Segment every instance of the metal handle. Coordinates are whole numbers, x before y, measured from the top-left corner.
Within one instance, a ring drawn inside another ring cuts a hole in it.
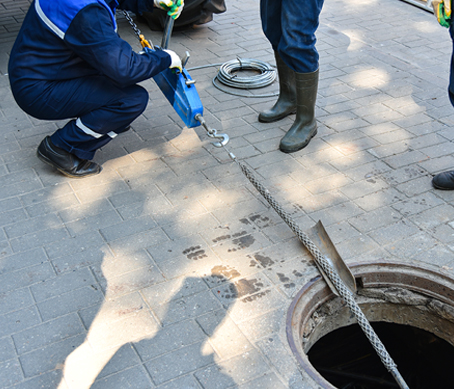
[[[168,15],[167,15],[165,24],[164,28],[164,32],[162,37],[161,46],[162,49],[167,49],[169,44],[173,29],[174,25],[174,19]]]

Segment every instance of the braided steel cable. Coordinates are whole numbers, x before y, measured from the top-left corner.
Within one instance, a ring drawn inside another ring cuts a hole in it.
[[[341,279],[328,260],[306,234],[301,230],[297,224],[291,217],[278,203],[272,196],[268,190],[257,180],[249,169],[243,164],[239,162],[233,154],[229,152],[230,157],[239,165],[241,170],[246,177],[297,236],[313,256],[318,265],[321,267],[336,289],[339,295],[343,298],[350,310],[354,315],[360,327],[377,353],[386,369],[392,374],[401,389],[408,389],[408,386],[397,369],[397,366],[387,351],[385,347],[375,332],[359,306],[354,299],[353,295]]]
[[[265,87],[273,83],[276,78],[276,70],[272,66],[265,62],[257,59],[239,58],[228,61],[222,64],[219,70],[217,77],[222,84],[235,88],[244,89],[252,89]],[[237,74],[241,70],[252,70],[259,73],[253,76],[248,76],[244,77]]]
[[[232,88],[248,90],[266,87],[272,84],[275,80],[277,76],[276,68],[266,62],[260,60],[254,59],[241,58],[237,57],[237,59],[231,60],[224,63],[218,63],[198,66],[187,69],[188,71],[213,67],[220,67],[212,82],[215,87],[225,93],[236,96],[248,98],[262,98],[279,96],[279,92],[259,94],[246,94],[236,93],[221,86],[221,84]],[[234,73],[240,70],[251,70],[260,73],[252,76],[239,76]]]

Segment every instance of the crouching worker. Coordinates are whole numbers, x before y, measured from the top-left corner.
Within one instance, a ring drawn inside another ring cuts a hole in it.
[[[181,68],[181,60],[173,51],[165,50],[139,54],[134,52],[129,44],[118,36],[115,15],[116,8],[128,10],[138,14],[156,7],[164,9],[175,19],[179,16],[184,5],[181,0],[33,0],[11,52],[8,70],[12,92],[17,103],[26,113],[38,119],[49,120],[71,119],[66,125],[41,142],[37,151],[38,158],[69,177],[85,177],[101,173],[101,166],[92,161],[96,151],[119,134],[128,130],[130,125],[146,108],[149,98],[147,90],[135,84],[151,77],[168,68]]]

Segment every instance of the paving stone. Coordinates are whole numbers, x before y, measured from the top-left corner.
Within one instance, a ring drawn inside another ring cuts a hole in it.
[[[146,361],[151,360],[165,354],[204,340],[206,336],[194,320],[188,320],[182,322],[169,325],[162,328],[160,330],[153,338],[142,340],[134,345],[134,346],[142,361]]]
[[[49,263],[43,263],[41,264],[27,267],[25,271],[22,269],[12,272],[4,274],[0,274],[0,293],[11,291],[15,289],[26,287],[43,281],[47,279],[55,276],[55,272]]]
[[[34,301],[30,292],[29,288],[24,288],[18,289],[12,291],[8,293],[2,293],[0,296],[0,313],[1,315],[5,314],[22,309],[23,308],[28,307],[34,304]]]
[[[45,249],[48,256],[52,259],[60,257],[64,255],[69,255],[79,253],[86,251],[92,251],[94,247],[103,247],[104,242],[99,234],[89,233],[79,235],[73,238],[68,238],[55,242],[45,245]]]
[[[101,388],[110,389],[121,389],[129,387],[133,387],[139,389],[143,389],[154,388],[155,386],[150,379],[149,375],[148,375],[145,370],[141,365],[136,367],[130,368],[96,381],[91,387],[94,389],[103,389]]]
[[[71,314],[38,325],[26,330],[17,333],[12,336],[18,353],[22,354],[58,341],[83,333],[83,327],[80,321],[75,314]]]
[[[242,389],[251,388],[249,389],[261,387],[262,388],[272,388],[283,389],[287,387],[282,382],[276,375],[275,373],[268,373],[263,376],[253,380],[247,383],[241,385],[238,387]]]
[[[49,279],[44,282],[32,286],[31,289],[35,299],[38,302],[51,298],[60,296],[62,293],[88,286],[95,285],[96,281],[88,268],[86,268],[73,272],[60,276]]]
[[[415,196],[408,200],[406,200],[391,206],[402,214],[406,216],[412,215],[426,210],[429,208],[432,208],[442,204],[439,198],[431,193],[425,193]]]
[[[23,380],[23,376],[19,362],[16,358],[11,360],[7,361],[0,364],[0,370],[2,371],[2,375],[0,377],[0,385],[3,387],[9,387],[22,381]]]
[[[182,388],[187,389],[200,389],[201,387],[197,381],[193,376],[189,375],[178,378],[169,382],[165,384],[161,385],[158,386],[159,389],[178,389]]]
[[[39,349],[21,355],[20,360],[21,365],[25,378],[30,378],[56,369],[60,369],[63,364],[64,364],[66,356],[68,355],[84,341],[85,335],[78,335],[49,345]]]
[[[173,299],[166,305],[153,306],[153,310],[162,323],[166,325],[197,317],[206,313],[214,311],[221,308],[220,302],[208,291],[200,292],[193,295]]]
[[[243,354],[242,355],[216,365],[208,367],[195,373],[196,378],[201,382],[202,386],[206,388],[214,388],[218,389],[230,387],[236,384],[240,384],[262,375],[263,375],[270,369],[261,355],[256,351],[254,350]]]
[[[17,310],[0,316],[0,336],[2,337],[8,334],[13,334],[36,325],[40,324],[42,321],[38,312],[35,306],[30,306],[23,309]]]
[[[158,385],[182,375],[201,368],[213,363],[213,357],[214,351],[209,345],[205,345],[202,343],[195,343],[195,344],[181,348],[175,351],[166,354],[160,357],[156,358],[145,364],[154,382]]]

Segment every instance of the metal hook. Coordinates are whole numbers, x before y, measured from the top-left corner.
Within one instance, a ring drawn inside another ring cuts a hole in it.
[[[214,129],[212,129],[212,133],[208,132],[208,136],[219,140],[219,142],[212,142],[213,146],[217,147],[219,148],[224,146],[229,142],[229,138],[228,134],[220,133],[222,134],[217,134],[216,130]]]
[[[198,120],[205,129],[209,137],[219,140],[219,142],[212,142],[213,146],[220,148],[221,147],[225,146],[229,141],[229,136],[226,134],[217,134],[217,130],[209,128],[204,119],[202,115],[200,113],[196,115],[195,114],[195,119]]]

